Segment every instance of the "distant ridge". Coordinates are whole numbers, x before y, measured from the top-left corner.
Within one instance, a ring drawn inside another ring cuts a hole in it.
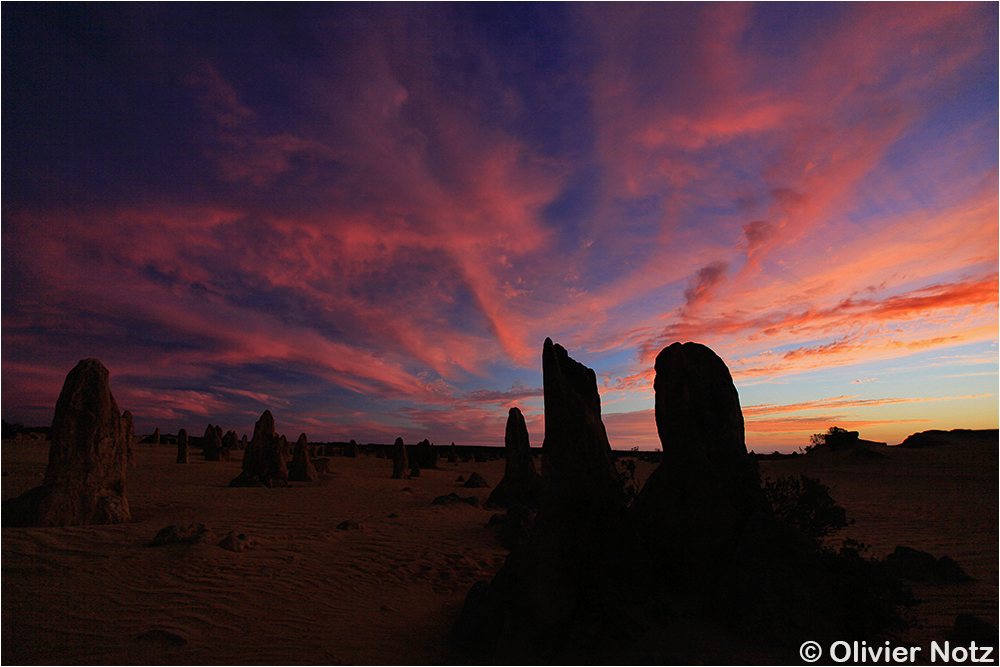
[[[973,443],[996,444],[1000,435],[1000,430],[996,429],[971,430],[967,429],[954,429],[949,431],[939,430],[929,430],[910,435],[897,446],[905,448],[918,448],[939,446],[953,444],[969,444]]]

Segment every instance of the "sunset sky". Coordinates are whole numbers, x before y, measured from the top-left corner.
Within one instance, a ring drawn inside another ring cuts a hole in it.
[[[137,432],[202,432],[208,422],[249,435],[262,410],[272,410],[279,433],[312,441],[502,443],[508,407],[522,407],[533,445],[543,443],[541,349],[548,336],[597,373],[612,448],[659,448],[653,417],[653,359],[675,340],[704,342],[727,362],[739,391],[750,449],[790,451],[809,444],[809,435],[836,425],[892,445],[921,430],[998,427],[998,4],[907,4],[187,4],[3,4],[2,24],[2,417],[32,425],[48,425],[64,377],[81,358],[97,357],[109,368],[116,402],[134,414]]]

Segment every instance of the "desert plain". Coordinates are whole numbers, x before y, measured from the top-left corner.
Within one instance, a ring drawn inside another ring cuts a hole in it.
[[[9,664],[459,664],[469,662],[447,639],[473,583],[491,579],[509,554],[486,524],[495,511],[463,502],[434,506],[433,499],[453,492],[485,501],[491,488],[467,489],[458,480],[477,472],[494,486],[505,474],[501,448],[495,460],[445,462],[413,479],[391,479],[392,461],[367,453],[355,458],[334,456],[318,481],[281,488],[228,488],[241,469],[239,450],[230,461],[209,462],[194,453],[188,465],[175,464],[176,445],[139,443],[128,476],[129,523],[100,526],[2,529],[2,663]],[[921,603],[909,611],[919,624],[894,639],[919,645],[946,639],[958,614],[968,613],[996,625],[998,615],[998,447],[994,431],[992,440],[948,442],[925,448],[877,447],[879,456],[861,459],[844,451],[814,450],[803,456],[759,461],[762,477],[803,474],[820,479],[854,522],[833,538],[851,537],[870,545],[870,554],[882,558],[900,544],[954,559],[975,580],[965,583],[907,582]],[[665,640],[674,655],[690,663],[800,664],[797,654],[784,647],[757,645],[724,632],[684,627]],[[42,482],[50,448],[46,441],[23,439],[2,442],[2,498],[7,501]],[[165,525],[205,524],[217,536],[199,544],[148,545]],[[230,531],[242,532],[257,544],[250,550],[232,553],[217,544]],[[636,459],[636,479],[641,484],[657,464]]]

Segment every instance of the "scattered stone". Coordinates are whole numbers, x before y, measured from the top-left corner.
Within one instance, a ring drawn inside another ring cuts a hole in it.
[[[257,546],[257,542],[252,538],[243,533],[239,533],[236,531],[231,531],[217,544],[222,548],[231,551],[239,553],[247,551]]]
[[[436,505],[448,505],[459,502],[463,502],[478,508],[481,504],[478,498],[474,496],[464,497],[459,496],[457,493],[452,492],[451,494],[436,497],[431,504]]]
[[[467,481],[463,484],[464,488],[485,488],[491,485],[477,472],[473,472]]]
[[[388,516],[388,518],[398,518],[399,516],[398,514],[394,513],[390,513]]]
[[[524,418],[518,407],[512,407],[509,411],[505,434],[506,467],[503,478],[490,495],[487,502],[504,507],[515,505],[536,507],[541,495],[541,476],[536,471],[530,448],[529,437]]]
[[[109,386],[109,372],[98,359],[84,359],[67,376],[55,407],[48,463],[42,485],[3,503],[3,522],[5,526],[55,526],[122,523],[130,520],[130,511],[126,496],[126,472],[129,454],[128,427],[123,421]]]
[[[316,458],[312,460],[314,466],[317,474],[330,474],[331,472],[329,467],[330,463],[330,459],[325,457],[321,458]]]
[[[210,528],[201,523],[192,523],[185,527],[174,525],[169,525],[160,530],[148,544],[151,547],[174,543],[180,543],[195,544],[215,539],[215,535]]]
[[[177,455],[176,462],[180,464],[185,464],[189,463],[188,446],[188,435],[185,429],[181,428],[178,433],[177,440]]]
[[[457,479],[456,480],[457,483],[461,483],[466,481],[463,475],[459,475]]]
[[[414,462],[409,473],[411,478],[416,478],[420,477],[420,468],[418,464]]]
[[[361,528],[360,524],[356,521],[350,520],[346,520],[339,524],[336,528],[340,530],[360,530]]]
[[[289,486],[287,465],[289,457],[287,446],[276,436],[273,417],[266,409],[255,425],[254,435],[243,456],[242,472],[230,482],[229,487],[249,487],[260,486],[272,488]]]
[[[393,470],[392,479],[408,479],[410,476],[408,458],[406,448],[402,438],[398,437],[395,442],[393,448]]]
[[[936,581],[955,582],[964,582],[973,581],[972,577],[965,572],[957,562],[946,555],[938,558],[927,552],[904,546],[897,546],[893,553],[889,554],[885,560],[887,566],[901,578],[913,581],[930,582]]]
[[[291,460],[288,466],[288,481],[311,482],[317,479],[318,473],[309,454],[308,442],[305,433],[301,433],[297,441]]]

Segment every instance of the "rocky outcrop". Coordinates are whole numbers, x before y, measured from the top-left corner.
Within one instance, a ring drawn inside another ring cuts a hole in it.
[[[965,572],[958,563],[948,556],[937,557],[927,552],[904,546],[897,546],[894,551],[885,558],[886,565],[901,578],[913,581],[928,582],[964,582],[973,581],[972,577]]]
[[[438,457],[437,453],[433,448],[429,440],[425,439],[417,444],[413,464],[418,466],[423,470],[434,469],[437,467]]]
[[[355,440],[351,439],[348,445],[344,451],[344,456],[351,458],[357,458],[359,454],[359,449],[357,444]]]
[[[397,438],[393,446],[392,452],[393,458],[393,468],[392,479],[409,479],[410,473],[407,451],[402,438]]]
[[[224,447],[222,432],[220,426],[209,424],[206,428],[203,438],[203,453],[206,461],[218,461],[229,460],[229,451]]]
[[[200,523],[192,523],[186,526],[169,525],[160,530],[147,545],[153,547],[168,544],[178,543],[195,544],[215,540],[215,533],[208,527]]]
[[[500,661],[538,660],[604,662],[610,659],[609,647],[620,639],[627,641],[647,604],[647,593],[653,573],[627,514],[625,498],[602,420],[595,372],[570,358],[563,348],[546,339],[542,357],[546,425],[542,464],[543,490],[532,536],[523,546],[511,552],[491,584],[475,584],[452,636],[459,646]]]
[[[288,466],[288,481],[311,482],[317,480],[318,474],[310,456],[306,435],[302,432],[297,441],[293,452],[291,461]]]
[[[127,455],[126,455],[128,467],[135,467],[135,451],[134,423],[132,413],[127,410],[123,412],[121,420],[123,432],[122,436],[126,446]]]
[[[177,438],[177,455],[176,462],[180,464],[185,464],[189,463],[188,448],[188,436],[186,430],[182,428],[179,430]]]
[[[743,418],[737,391],[725,363],[711,349],[696,343],[676,343],[661,351],[655,362],[655,410],[657,429],[663,448],[663,458],[636,498],[631,509],[640,530],[662,568],[668,571],[683,572],[683,577],[690,582],[690,573],[696,571],[710,572],[735,549],[746,521],[751,514],[766,509],[758,471],[745,446]]]
[[[55,407],[48,463],[42,485],[4,503],[3,520],[5,526],[54,526],[121,523],[131,520],[126,493],[126,473],[129,452],[128,425],[124,423],[109,386],[109,372],[98,359],[84,359],[67,376]]]
[[[242,468],[242,472],[229,483],[231,487],[263,486],[272,488],[289,486],[287,465],[289,457],[287,446],[275,433],[274,419],[270,411],[265,411],[255,425],[254,434],[244,453]]]
[[[157,427],[154,431],[152,438],[152,444],[156,445],[160,445],[161,436],[160,429]]]
[[[487,499],[489,503],[505,507],[521,505],[528,507],[536,507],[541,494],[542,478],[536,470],[531,453],[528,433],[523,415],[517,407],[512,407],[509,411],[505,434],[505,442],[506,464],[504,477]]]
[[[463,485],[464,488],[488,488],[490,485],[484,477],[477,472],[473,472]]]
[[[457,448],[453,441],[449,449],[448,459],[447,459],[449,463],[457,463],[458,459]]]
[[[629,507],[601,418],[600,398],[594,371],[571,359],[563,348],[546,339],[542,357],[545,410],[545,436],[542,455],[542,491],[534,523],[523,505],[491,520],[512,550],[493,581],[474,584],[452,633],[454,643],[483,661],[505,663],[603,663],[652,662],[635,641],[638,636],[651,647],[669,630],[677,638],[676,622],[746,634],[746,638],[794,646],[807,639],[863,638],[889,626],[892,604],[906,604],[903,596],[885,592],[897,585],[882,578],[882,564],[821,550],[818,542],[774,515],[764,495],[754,459],[747,454],[739,397],[725,363],[707,347],[692,343],[671,345],[656,359],[656,424],[664,450],[661,462]],[[869,606],[879,608],[861,623]]]
[[[221,437],[222,448],[225,453],[226,460],[228,460],[232,452],[238,448],[238,440],[235,431],[231,430],[226,432],[224,436]]]
[[[256,540],[246,534],[234,530],[229,532],[218,544],[221,548],[238,553],[244,552],[253,549],[257,544]]]

